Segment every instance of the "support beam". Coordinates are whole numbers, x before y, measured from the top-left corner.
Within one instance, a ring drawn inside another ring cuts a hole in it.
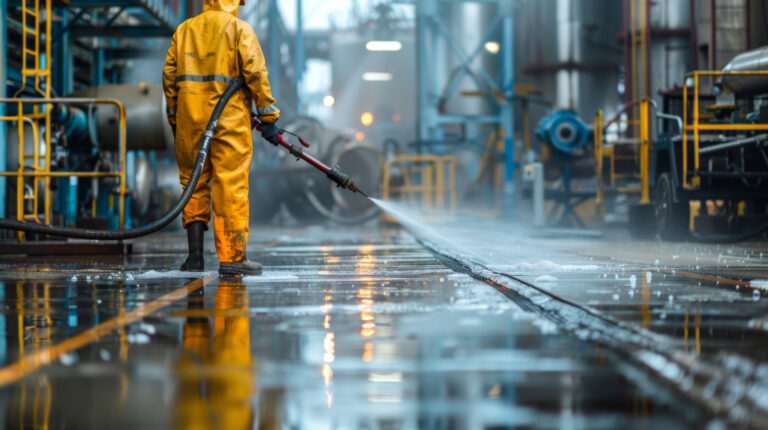
[[[7,58],[6,43],[0,43],[0,97],[6,98],[6,90],[7,86],[6,82]],[[5,121],[0,121],[0,171],[7,171],[7,162],[6,158],[7,154],[6,125]],[[0,218],[7,218],[6,198],[7,182],[5,177],[0,177]],[[7,21],[7,7],[3,6],[0,9],[0,40],[7,41],[7,29],[6,25]],[[4,116],[6,108],[5,104],[0,103],[0,116]]]
[[[501,122],[505,135],[505,177],[503,189],[503,195],[505,215],[509,218],[515,217],[515,175],[516,163],[514,155],[515,144],[514,135],[515,130],[514,89],[514,1],[502,2],[502,41],[501,52],[502,56],[501,67],[501,79],[502,89],[506,103],[501,108]]]
[[[71,37],[101,37],[124,38],[160,38],[171,37],[173,34],[173,30],[155,25],[137,25],[135,26],[113,26],[106,28],[101,28],[90,26],[74,26],[70,31]]]
[[[295,52],[294,56],[295,64],[295,68],[297,103],[297,111],[300,115],[304,113],[302,98],[302,85],[305,68],[305,45],[303,25],[303,0],[296,0],[296,19],[295,46]]]
[[[279,25],[280,19],[280,12],[277,4],[277,0],[269,0],[268,19],[268,33],[269,55],[267,60],[268,72],[273,77],[270,81],[271,90],[274,97],[279,103],[281,99],[280,64],[281,55],[280,50],[280,30]]]

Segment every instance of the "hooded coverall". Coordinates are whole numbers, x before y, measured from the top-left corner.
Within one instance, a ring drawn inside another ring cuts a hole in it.
[[[203,13],[182,23],[174,34],[163,72],[163,84],[167,105],[167,119],[175,131],[175,149],[180,172],[180,183],[187,186],[205,130],[215,105],[229,83],[241,76],[245,78],[247,91],[239,92],[232,97],[221,115],[200,180],[183,214],[184,227],[195,221],[204,221],[207,230],[210,226],[212,196],[215,240],[218,257],[221,264],[244,261],[249,231],[248,181],[252,154],[252,135],[250,117],[251,99],[255,104],[260,120],[269,123],[277,122],[280,113],[271,94],[264,56],[252,27],[236,17],[239,0],[205,0]]]

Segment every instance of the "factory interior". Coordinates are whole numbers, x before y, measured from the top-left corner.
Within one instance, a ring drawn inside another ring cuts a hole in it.
[[[246,0],[234,11],[221,8],[234,0],[3,0],[0,9],[0,336],[0,428],[15,429],[690,429],[768,428],[768,2],[754,0]],[[169,65],[209,64],[245,51],[251,60],[230,62],[242,75],[168,75]],[[211,189],[204,206],[211,226],[202,233],[200,267],[190,266],[194,247],[188,214],[202,189]],[[242,29],[237,42],[195,22],[216,16]],[[250,129],[216,117],[217,102],[225,113],[252,111]],[[245,259],[262,264],[261,274],[224,271]],[[235,202],[248,214],[240,231],[226,211]],[[190,100],[208,108],[194,124],[183,114],[197,109]],[[224,155],[236,133],[240,155]],[[193,52],[181,52],[185,37],[196,37]],[[257,78],[277,102],[252,89]],[[251,26],[259,44],[242,44]],[[246,77],[262,53],[262,71]],[[229,261],[221,250],[240,246]],[[196,170],[180,167],[190,156]],[[240,176],[226,166],[243,165]]]

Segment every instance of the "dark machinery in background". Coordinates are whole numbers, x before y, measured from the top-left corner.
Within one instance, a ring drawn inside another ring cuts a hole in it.
[[[686,87],[663,93],[663,114],[653,101],[644,100],[637,105],[640,109],[639,135],[621,135],[619,123],[615,119],[602,123],[596,137],[600,150],[597,154],[599,179],[599,201],[611,190],[632,189],[637,183],[641,201],[630,206],[629,217],[630,230],[635,236],[649,238],[657,235],[669,240],[738,241],[762,235],[768,228],[768,108],[764,97],[768,92],[768,49],[763,48],[738,55],[721,71],[697,71],[686,75]],[[633,149],[624,154],[631,175],[617,167],[622,160],[618,154],[621,143]],[[612,126],[617,136],[606,136]]]
[[[251,222],[264,223],[272,221],[279,213],[290,216],[303,223],[331,220],[346,224],[354,224],[364,222],[378,215],[378,209],[369,201],[342,191],[333,183],[323,180],[312,166],[297,162],[298,157],[288,152],[276,151],[258,137],[254,149],[255,166],[251,174]],[[366,191],[376,193],[380,185],[380,151],[377,147],[356,141],[353,136],[326,129],[320,122],[312,118],[300,117],[280,123],[287,131],[300,135],[313,145],[312,151],[321,162],[333,166],[343,166],[345,173],[354,178],[357,185]]]

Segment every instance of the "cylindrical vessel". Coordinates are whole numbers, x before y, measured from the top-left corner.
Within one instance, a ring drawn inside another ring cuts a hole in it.
[[[600,108],[609,116],[618,111],[621,102],[617,87],[623,56],[622,48],[614,42],[622,30],[623,4],[617,0],[520,0],[515,10],[515,43],[516,83],[531,83],[542,98],[551,101],[555,108],[574,110],[584,117],[590,117]],[[532,112],[532,119],[536,121],[536,113]]]
[[[491,40],[483,41],[490,25],[498,15],[498,5],[492,2],[486,3],[474,2],[476,3],[445,3],[440,6],[440,15],[454,36],[454,41],[467,55],[471,55],[475,50],[485,42],[492,42],[501,43],[499,39],[501,32],[497,29],[495,34],[491,36]],[[478,85],[466,76],[462,80],[457,94],[448,100],[443,108],[446,113],[453,114],[466,114],[471,115],[493,113],[498,109],[481,96],[462,96],[458,93],[465,91],[478,91]],[[440,44],[438,57],[442,59],[444,66],[444,76],[432,78],[439,79],[443,91],[451,77],[460,72],[464,59],[458,57],[454,49],[445,42]],[[473,73],[484,71],[497,80],[498,60],[498,55],[483,49],[477,57],[470,63]]]
[[[756,95],[768,93],[768,76],[726,76],[721,77],[720,84],[724,86],[734,94],[742,96]],[[768,71],[768,46],[739,54],[728,63],[723,70],[725,72],[750,72],[759,71],[763,72]]]
[[[165,109],[166,103],[161,85],[104,85],[86,89],[72,93],[69,97],[111,98],[119,100],[125,107],[127,132],[127,150],[167,150],[173,146],[173,138],[171,129],[167,122]],[[88,115],[89,121],[96,120],[97,140],[100,148],[107,150],[117,150],[119,146],[119,116],[118,109],[111,105],[99,104],[92,106],[80,106]]]

